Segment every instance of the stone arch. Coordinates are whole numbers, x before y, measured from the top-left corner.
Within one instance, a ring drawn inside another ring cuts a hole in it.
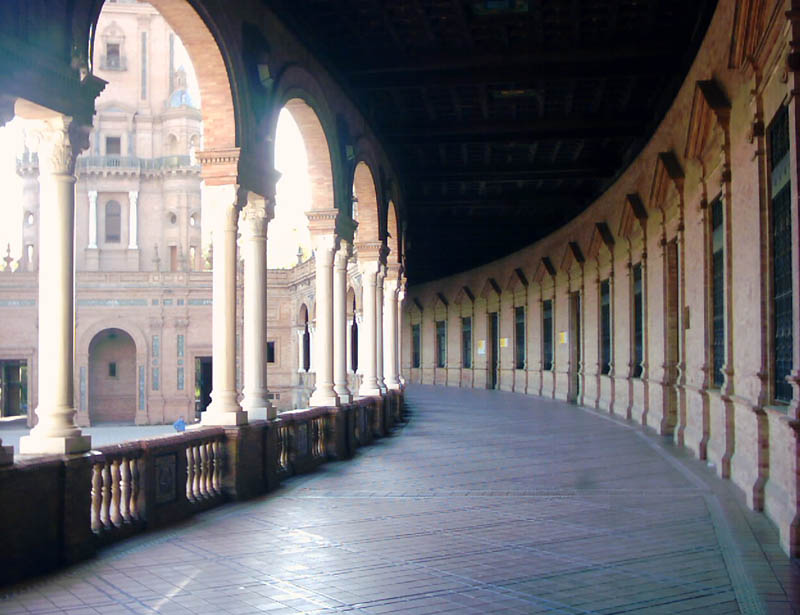
[[[335,207],[335,195],[333,166],[330,151],[330,147],[327,134],[316,110],[302,98],[296,97],[288,100],[282,107],[288,110],[299,129],[303,139],[307,157],[308,173],[311,184],[311,209],[330,209]]]
[[[281,111],[284,107],[290,112],[302,135],[307,153],[309,175],[312,185],[312,209],[327,209],[338,207],[336,198],[339,174],[337,170],[341,168],[338,152],[334,115],[329,108],[325,91],[312,73],[297,65],[289,65],[276,77],[274,100],[270,117],[265,127],[266,131],[265,139],[270,145],[267,152],[268,163],[274,167],[275,153],[274,149],[278,120]]]
[[[362,159],[356,166],[353,182],[354,192],[358,202],[358,226],[356,232],[356,239],[357,243],[376,242],[381,241],[378,195],[373,173],[369,165]]]
[[[146,388],[143,396],[138,383],[139,379],[145,377],[148,354],[148,346],[146,337],[138,327],[128,322],[123,325],[120,318],[107,318],[92,323],[80,334],[76,348],[77,381],[75,389],[78,393],[78,411],[87,421],[91,417],[89,401],[92,389],[90,379],[90,347],[93,340],[104,331],[117,330],[122,332],[131,338],[134,348],[136,379],[133,387],[135,403],[134,407],[135,413],[126,418],[139,423],[146,422]]]
[[[300,306],[297,316],[298,335],[300,336],[300,340],[298,362],[298,370],[302,372],[308,372],[310,369],[311,353],[311,343],[310,332],[311,314],[309,309],[304,301]]]
[[[178,151],[178,137],[173,133],[169,133],[165,141],[165,155],[175,155]]]
[[[227,46],[216,43],[224,38],[218,28],[207,15],[201,16],[189,1],[161,0],[149,0],[150,4],[158,11],[181,40],[197,70],[196,74],[202,102],[202,112],[204,131],[204,142],[206,150],[229,150],[237,147],[239,143],[240,129],[234,97],[235,82],[230,76],[234,70],[229,71],[230,59],[223,56],[223,49]],[[245,75],[243,67],[237,74]],[[91,46],[95,47],[97,36]],[[243,88],[237,88],[237,92]]]

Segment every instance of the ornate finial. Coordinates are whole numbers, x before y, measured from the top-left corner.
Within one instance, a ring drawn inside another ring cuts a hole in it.
[[[10,241],[7,245],[6,255],[3,260],[5,263],[5,268],[6,270],[10,270],[11,265],[14,261],[15,260],[11,257],[10,250]]]
[[[301,246],[298,246],[297,255],[297,263],[298,265],[302,264],[303,260],[303,251]]]

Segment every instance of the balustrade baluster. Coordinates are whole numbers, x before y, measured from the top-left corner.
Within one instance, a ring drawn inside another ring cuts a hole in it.
[[[131,517],[129,508],[130,500],[130,470],[127,458],[123,457],[119,463],[120,481],[120,498],[119,507],[122,518],[125,523],[131,523]]]
[[[194,493],[194,482],[195,478],[194,457],[192,447],[187,447],[185,451],[187,466],[187,472],[186,487],[185,485],[187,499],[192,502],[195,500]]]
[[[217,495],[222,494],[222,456],[223,446],[221,441],[216,441],[214,444],[214,489]]]
[[[139,465],[140,460],[135,458],[129,461],[130,475],[130,493],[129,506],[130,516],[132,520],[136,520],[140,519],[140,514],[138,502],[140,487],[139,479],[140,479]]]
[[[199,446],[201,465],[201,469],[200,492],[204,500],[209,497],[208,489],[208,457],[205,443],[201,443]]]
[[[201,495],[201,466],[200,451],[198,446],[192,446],[192,456],[193,454],[194,466],[193,494],[195,501],[199,500]]]
[[[91,504],[90,523],[92,531],[97,533],[101,530],[102,526],[100,519],[100,515],[102,495],[101,494],[102,487],[101,464],[92,464],[91,492]]]
[[[110,464],[110,487],[111,491],[109,517],[112,524],[117,527],[121,527],[122,519],[120,508],[121,492],[119,459],[115,459]]]
[[[111,481],[110,471],[108,462],[104,462],[102,470],[102,502],[100,512],[100,520],[103,526],[108,529],[111,525],[110,520]]]

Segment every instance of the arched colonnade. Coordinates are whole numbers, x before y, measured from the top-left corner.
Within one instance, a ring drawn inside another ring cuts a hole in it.
[[[267,387],[266,244],[275,201],[274,139],[278,115],[284,106],[293,116],[305,141],[312,184],[312,209],[307,213],[315,257],[315,388],[309,404],[330,406],[350,402],[356,395],[379,395],[400,386],[397,343],[397,299],[404,285],[396,197],[390,205],[390,191],[379,179],[392,176],[391,165],[361,116],[334,82],[297,42],[282,36],[281,27],[267,19],[257,32],[253,25],[214,19],[201,2],[151,1],[182,40],[197,70],[204,124],[203,149],[197,153],[213,219],[212,352],[214,364],[211,403],[202,417],[202,424],[234,426],[247,423],[249,414],[275,418]],[[74,190],[76,157],[87,147],[95,99],[106,84],[91,74],[91,35],[101,7],[79,4],[65,11],[64,23],[30,52],[42,62],[3,57],[0,73],[0,125],[21,116],[38,141],[31,148],[39,154],[42,216],[39,279],[39,386],[38,423],[19,445],[22,454],[76,453],[90,449],[91,442],[76,425],[74,354]],[[351,392],[347,382],[348,340],[348,265],[360,281],[349,290],[363,289],[358,359],[365,378],[359,389]],[[243,388],[239,392],[236,381],[237,235],[243,267]],[[12,49],[25,49],[37,25],[33,19],[15,32],[0,26]],[[270,51],[270,37],[281,41],[280,54]],[[359,200],[359,221],[353,220],[353,195]],[[394,346],[383,350],[383,332]],[[6,447],[2,461],[11,461]]]

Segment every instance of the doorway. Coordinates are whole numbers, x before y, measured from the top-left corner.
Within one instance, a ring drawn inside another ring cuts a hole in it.
[[[212,381],[212,357],[208,356],[200,356],[195,358],[195,417],[199,418],[202,412],[207,408],[211,401]]]
[[[0,416],[5,417],[22,416],[27,415],[28,406],[27,393],[28,388],[27,361],[23,360],[0,361]]]
[[[103,422],[124,423],[134,423],[136,414],[137,384],[136,345],[130,335],[121,329],[111,328],[100,331],[95,335],[89,346],[89,417],[92,424]]]
[[[499,377],[498,371],[499,339],[499,321],[497,312],[491,312],[489,315],[490,328],[489,361],[489,388],[497,390]]]

